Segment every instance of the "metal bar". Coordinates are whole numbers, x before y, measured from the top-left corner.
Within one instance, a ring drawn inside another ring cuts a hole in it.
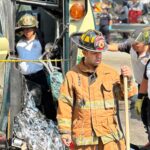
[[[121,24],[117,23],[119,24],[112,24],[112,28],[111,32],[132,32],[136,30],[141,29],[148,27],[150,27],[150,24]]]
[[[46,2],[40,1],[42,2],[38,1],[33,1],[29,0],[31,1],[27,0],[16,0],[17,3],[22,3],[27,4],[36,5],[45,6],[58,8],[59,7],[59,3],[58,0],[56,0],[56,3],[52,3],[48,2],[50,3]]]
[[[126,125],[126,129],[125,132],[126,130],[125,136],[126,134],[126,150],[130,150],[130,140],[129,125],[129,114],[128,99],[128,92],[127,81],[127,77],[122,78],[124,79],[124,93],[125,107],[125,117]]]

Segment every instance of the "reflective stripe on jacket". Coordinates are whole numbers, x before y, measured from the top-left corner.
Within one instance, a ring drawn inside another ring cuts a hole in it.
[[[66,74],[66,77],[62,85],[58,102],[58,112],[57,117],[59,130],[61,134],[71,134],[74,142],[78,145],[93,145],[98,144],[98,137],[100,137],[103,143],[107,143],[111,141],[123,139],[122,134],[119,130],[115,117],[116,112],[115,105],[115,97],[114,91],[116,86],[120,85],[120,77],[116,71],[110,67],[102,63],[96,69],[95,73],[90,73],[82,61],[81,63],[77,65],[71,70]],[[135,86],[131,86],[129,93],[130,95],[134,95],[132,88],[135,88]]]

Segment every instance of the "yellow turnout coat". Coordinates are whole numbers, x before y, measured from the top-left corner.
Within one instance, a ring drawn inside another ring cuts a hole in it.
[[[91,73],[84,64],[82,60],[81,63],[77,65],[73,68],[67,73],[64,81],[61,87],[60,94],[58,102],[58,110],[57,114],[58,124],[60,134],[71,134],[73,142],[78,146],[83,145],[94,145],[98,144],[98,138],[102,138],[101,139],[104,145],[105,144],[112,141],[119,140],[123,138],[121,131],[119,130],[115,116],[116,115],[115,102],[115,96],[114,92],[115,90],[115,86],[120,86],[120,77],[118,73],[114,69],[109,66],[102,63],[99,65],[94,73]],[[129,95],[131,96],[136,93],[135,87],[131,81],[129,84]]]

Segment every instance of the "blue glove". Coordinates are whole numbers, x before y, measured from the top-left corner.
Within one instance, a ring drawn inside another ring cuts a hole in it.
[[[112,30],[112,26],[110,24],[108,29],[111,30]]]

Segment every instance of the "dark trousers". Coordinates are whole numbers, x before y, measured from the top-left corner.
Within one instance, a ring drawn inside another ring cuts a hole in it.
[[[44,71],[42,70],[38,72],[30,75],[25,75],[25,78],[30,81],[37,83],[39,86],[40,84],[42,94],[41,101],[41,105],[39,106],[38,107],[41,112],[42,110],[42,114],[43,112],[47,118],[52,120],[55,121],[56,121],[56,111],[55,107],[56,108],[54,104],[51,91],[50,92],[49,87],[47,81],[46,75]],[[43,105],[43,110],[42,108]]]
[[[147,130],[148,135],[148,139],[150,142],[150,101],[148,97],[146,96],[143,101],[142,107],[141,110],[141,116],[143,123],[145,126]]]
[[[124,33],[126,32],[122,33],[122,35],[124,39],[128,39],[129,35],[129,33]],[[122,23],[128,23],[128,19],[124,19],[123,21],[122,19]]]

